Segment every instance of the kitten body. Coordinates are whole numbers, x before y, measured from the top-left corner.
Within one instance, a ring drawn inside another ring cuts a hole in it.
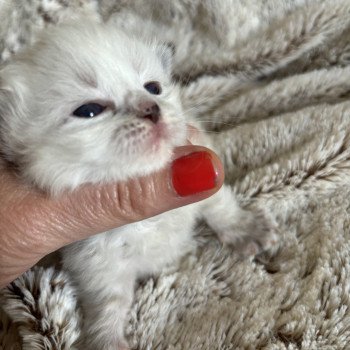
[[[171,161],[173,148],[185,144],[187,125],[193,123],[182,109],[177,87],[170,80],[171,53],[165,47],[152,41],[142,41],[109,25],[94,23],[70,24],[49,30],[30,48],[1,70],[0,130],[2,150],[8,160],[16,164],[23,178],[54,196],[65,190],[71,190],[86,182],[98,183],[112,181],[123,181],[133,177],[145,175],[162,168]],[[219,192],[207,200],[168,212],[149,219],[100,234],[69,246],[63,249],[63,265],[71,274],[77,286],[84,313],[84,349],[127,349],[127,343],[124,338],[125,321],[133,298],[135,282],[140,278],[158,273],[167,266],[175,265],[183,255],[196,248],[192,235],[196,221],[204,217],[223,242],[240,246],[247,253],[254,254],[275,245],[275,236],[269,222],[262,213],[251,213],[240,208],[229,187],[224,186]],[[77,116],[80,106],[92,106],[102,106],[104,110],[93,118]],[[157,82],[162,90],[159,95],[151,93],[145,88],[149,82]],[[157,118],[151,120],[144,109],[145,104],[157,108]],[[208,139],[204,134],[200,143],[211,147]]]

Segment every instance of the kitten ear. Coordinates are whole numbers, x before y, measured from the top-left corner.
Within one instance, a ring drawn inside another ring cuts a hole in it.
[[[169,42],[162,45],[157,48],[157,54],[158,54],[164,69],[167,74],[171,74],[171,73],[173,58],[175,54],[175,46],[173,43]]]

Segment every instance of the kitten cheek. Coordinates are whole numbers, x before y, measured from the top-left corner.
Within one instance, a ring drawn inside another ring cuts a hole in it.
[[[176,147],[177,146],[185,145],[187,141],[188,136],[187,138],[188,133],[186,129],[186,125],[180,121],[181,122],[176,122],[169,125],[168,130],[169,141],[170,141],[172,145]]]

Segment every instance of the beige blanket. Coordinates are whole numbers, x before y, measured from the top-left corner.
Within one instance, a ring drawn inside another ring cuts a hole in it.
[[[272,214],[279,226],[280,248],[274,257],[266,254],[254,260],[241,260],[234,250],[222,247],[204,225],[198,228],[199,249],[197,255],[187,257],[178,271],[165,273],[159,277],[145,281],[138,287],[127,330],[131,344],[138,349],[200,350],[259,349],[350,349],[350,101],[350,1],[346,0],[250,0],[174,0],[146,0],[57,1],[33,0],[7,2],[3,0],[0,10],[2,38],[0,44],[2,61],[7,60],[24,45],[29,44],[38,31],[80,11],[97,13],[105,20],[109,19],[132,30],[148,30],[175,46],[174,78],[181,84],[184,108],[202,120],[203,129],[209,130],[226,166],[227,182],[232,185],[243,205],[263,208]],[[0,349],[74,349],[80,330],[80,316],[75,294],[65,273],[51,268],[37,268],[27,273],[2,292],[0,318]]]

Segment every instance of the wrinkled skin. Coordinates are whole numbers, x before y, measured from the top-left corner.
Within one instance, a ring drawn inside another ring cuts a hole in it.
[[[85,185],[70,193],[65,193],[57,198],[51,198],[47,195],[24,184],[8,169],[0,168],[0,287],[4,287],[13,280],[31,267],[46,255],[66,245],[95,234],[154,216],[166,211],[205,199],[218,191],[223,182],[224,174],[221,162],[213,152],[203,147],[195,146],[183,146],[175,150],[174,159],[193,152],[204,150],[210,153],[213,164],[217,170],[218,176],[216,187],[211,190],[185,197],[178,196],[172,186],[171,177],[171,165],[164,169],[151,175],[126,182],[101,185]]]

